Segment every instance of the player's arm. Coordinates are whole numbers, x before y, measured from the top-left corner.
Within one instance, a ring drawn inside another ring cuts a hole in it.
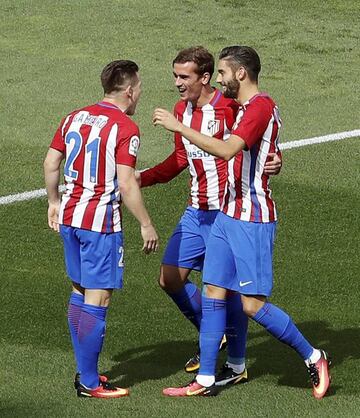
[[[180,135],[185,137],[191,142],[206,152],[228,161],[240,151],[246,148],[246,144],[244,140],[236,135],[230,135],[227,141],[219,141],[218,139],[204,135],[197,131],[184,125],[179,121],[170,113],[164,109],[159,108],[154,111],[153,120],[154,125],[160,125],[168,130],[179,133]]]
[[[186,151],[181,141],[181,138],[178,138],[178,134],[175,134],[175,149],[165,160],[153,167],[140,172],[136,171],[136,176],[141,188],[151,186],[155,184],[162,183],[166,183],[170,181],[180,174],[188,165]]]
[[[60,177],[60,169],[61,163],[64,158],[64,154],[61,152],[53,148],[49,148],[47,155],[44,161],[44,172],[46,188],[48,200],[48,224],[50,228],[55,230],[55,231],[59,232],[59,226],[58,219],[60,203],[60,195],[58,190]]]
[[[173,153],[168,156],[165,160],[153,167],[137,173],[138,174],[141,187],[146,187],[151,186],[155,184],[162,183],[166,183],[170,181],[180,174],[188,165],[187,160],[180,161],[177,154],[175,150]]]
[[[142,250],[147,253],[158,250],[158,236],[153,226],[149,215],[145,207],[140,189],[135,176],[135,170],[133,167],[122,164],[117,164],[117,174],[119,189],[123,202],[127,208],[139,222],[141,227],[141,233],[144,244]]]

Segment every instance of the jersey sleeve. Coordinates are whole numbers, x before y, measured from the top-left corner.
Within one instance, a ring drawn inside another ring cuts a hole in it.
[[[141,179],[141,186],[144,187],[150,186],[159,183],[166,183],[170,181],[183,171],[188,165],[188,163],[186,151],[182,142],[181,137],[177,132],[175,135],[175,148],[172,154],[171,154],[163,161],[157,165],[149,169],[145,170],[140,173]]]
[[[117,140],[117,144],[115,152],[115,160],[116,164],[120,164],[129,166],[135,168],[136,164],[137,156],[140,146],[140,133],[138,128],[134,123],[126,126],[119,127],[119,131]]]
[[[62,133],[63,131],[63,127],[65,123],[65,117],[61,122],[57,130],[56,131],[54,136],[50,145],[50,149],[51,148],[58,150],[60,152],[65,153],[66,148],[64,140]]]
[[[235,135],[242,138],[245,142],[248,149],[249,149],[254,145],[261,140],[268,125],[272,116],[272,106],[266,98],[259,98],[249,105],[240,121],[239,125],[234,129],[232,130],[231,134]]]
[[[233,129],[232,128],[236,120],[236,117],[239,110],[239,104],[238,104],[233,100],[230,102],[229,102],[225,109],[225,116],[226,124],[229,129]]]

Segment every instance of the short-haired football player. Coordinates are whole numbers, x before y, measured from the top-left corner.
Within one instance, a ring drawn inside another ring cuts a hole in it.
[[[77,368],[74,384],[79,397],[116,398],[128,395],[128,390],[114,386],[98,373],[98,359],[102,348],[106,326],[106,315],[113,290],[122,288],[124,253],[120,206],[121,200],[140,223],[145,254],[158,249],[158,237],[143,202],[142,195],[135,177],[135,166],[140,143],[138,126],[128,117],[134,114],[141,92],[141,81],[137,64],[127,60],[117,60],[108,64],[101,73],[101,81],[104,91],[104,98],[99,102],[72,112],[63,119],[52,141],[44,163],[45,179],[48,198],[48,226],[60,233],[63,240],[67,274],[72,282],[72,289],[68,309],[68,322]],[[64,170],[66,190],[61,200],[58,191],[61,161],[65,159]]]
[[[326,394],[330,383],[328,355],[325,351],[312,347],[295,325],[289,315],[266,299],[271,295],[273,282],[272,271],[272,258],[277,216],[275,206],[269,187],[269,179],[263,168],[269,152],[277,151],[281,122],[277,106],[268,94],[260,92],[258,86],[258,76],[261,68],[259,56],[254,49],[246,46],[233,46],[222,49],[219,59],[217,81],[222,85],[225,97],[235,98],[240,105],[235,123],[226,142],[211,138],[187,126],[168,112],[162,109],[154,110],[154,124],[163,126],[188,140],[205,152],[218,157],[228,162],[228,180],[221,210],[214,223],[208,239],[204,264],[203,281],[206,287],[202,300],[202,318],[200,334],[200,369],[196,379],[188,385],[180,388],[166,388],[164,394],[170,396],[207,396],[217,394],[218,388],[215,384],[215,371],[218,345],[225,330],[226,320],[226,295],[229,290],[240,293],[244,312],[276,338],[296,350],[305,362],[311,377],[314,397],[320,399]],[[223,369],[223,378],[228,374],[228,370]]]
[[[141,172],[141,187],[170,181],[187,167],[190,175],[190,195],[189,204],[174,231],[167,245],[161,265],[159,281],[161,287],[172,299],[184,315],[199,331],[201,319],[201,290],[188,278],[191,270],[202,271],[206,245],[210,230],[220,209],[227,179],[227,162],[202,150],[177,133],[175,133],[174,142],[175,148],[172,154],[162,162],[154,167]],[[213,136],[217,141],[222,142],[228,138],[239,106],[233,99],[224,97],[221,91],[211,86],[211,80],[214,70],[214,56],[203,47],[197,46],[181,50],[173,61],[173,72],[175,84],[180,94],[180,99],[174,107],[174,114],[179,121],[205,135]],[[228,364],[235,373],[227,383],[238,383],[247,381],[247,372],[245,368],[245,349],[248,319],[246,315],[233,315],[242,308],[239,294],[227,294],[227,313],[228,317],[226,333],[228,342]],[[269,155],[267,168],[270,174],[277,174],[281,166],[281,159],[273,153]],[[186,372],[193,372],[199,369],[199,355],[198,353],[185,364]]]

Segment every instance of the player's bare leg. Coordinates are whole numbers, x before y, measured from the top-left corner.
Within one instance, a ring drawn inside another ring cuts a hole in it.
[[[197,329],[199,332],[201,317],[201,291],[195,284],[188,280],[188,277],[191,271],[190,269],[171,265],[162,264],[160,270],[159,285],[171,298],[183,314]]]
[[[305,362],[309,372],[313,387],[313,396],[318,399],[324,397],[327,392],[330,385],[331,377],[329,371],[329,367],[331,363],[326,352],[323,350],[312,347],[295,325],[289,315],[274,305],[266,301],[266,298],[262,296],[242,295],[242,300],[244,312],[250,317],[265,328],[271,334],[280,341],[295,349]]]
[[[162,264],[160,268],[159,284],[162,289],[166,292],[170,294],[171,293],[175,293],[181,290],[184,286],[186,282],[191,271],[190,269],[181,267]]]
[[[103,307],[107,307],[109,306],[112,293],[113,289],[85,289],[85,304],[86,304]]]
[[[258,311],[262,308],[266,301],[266,297],[258,295],[252,296],[245,295],[241,295],[242,303],[244,312],[251,318],[255,316]]]

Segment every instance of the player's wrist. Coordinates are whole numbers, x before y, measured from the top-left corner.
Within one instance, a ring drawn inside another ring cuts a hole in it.
[[[152,225],[151,221],[149,221],[147,222],[141,223],[141,228],[148,228],[152,226]]]
[[[177,125],[177,129],[176,127],[175,132],[180,133],[178,134],[183,135],[184,131],[183,133],[185,127],[182,123],[178,121]]]
[[[59,205],[60,203],[60,199],[59,197],[57,198],[48,199],[48,205]]]

